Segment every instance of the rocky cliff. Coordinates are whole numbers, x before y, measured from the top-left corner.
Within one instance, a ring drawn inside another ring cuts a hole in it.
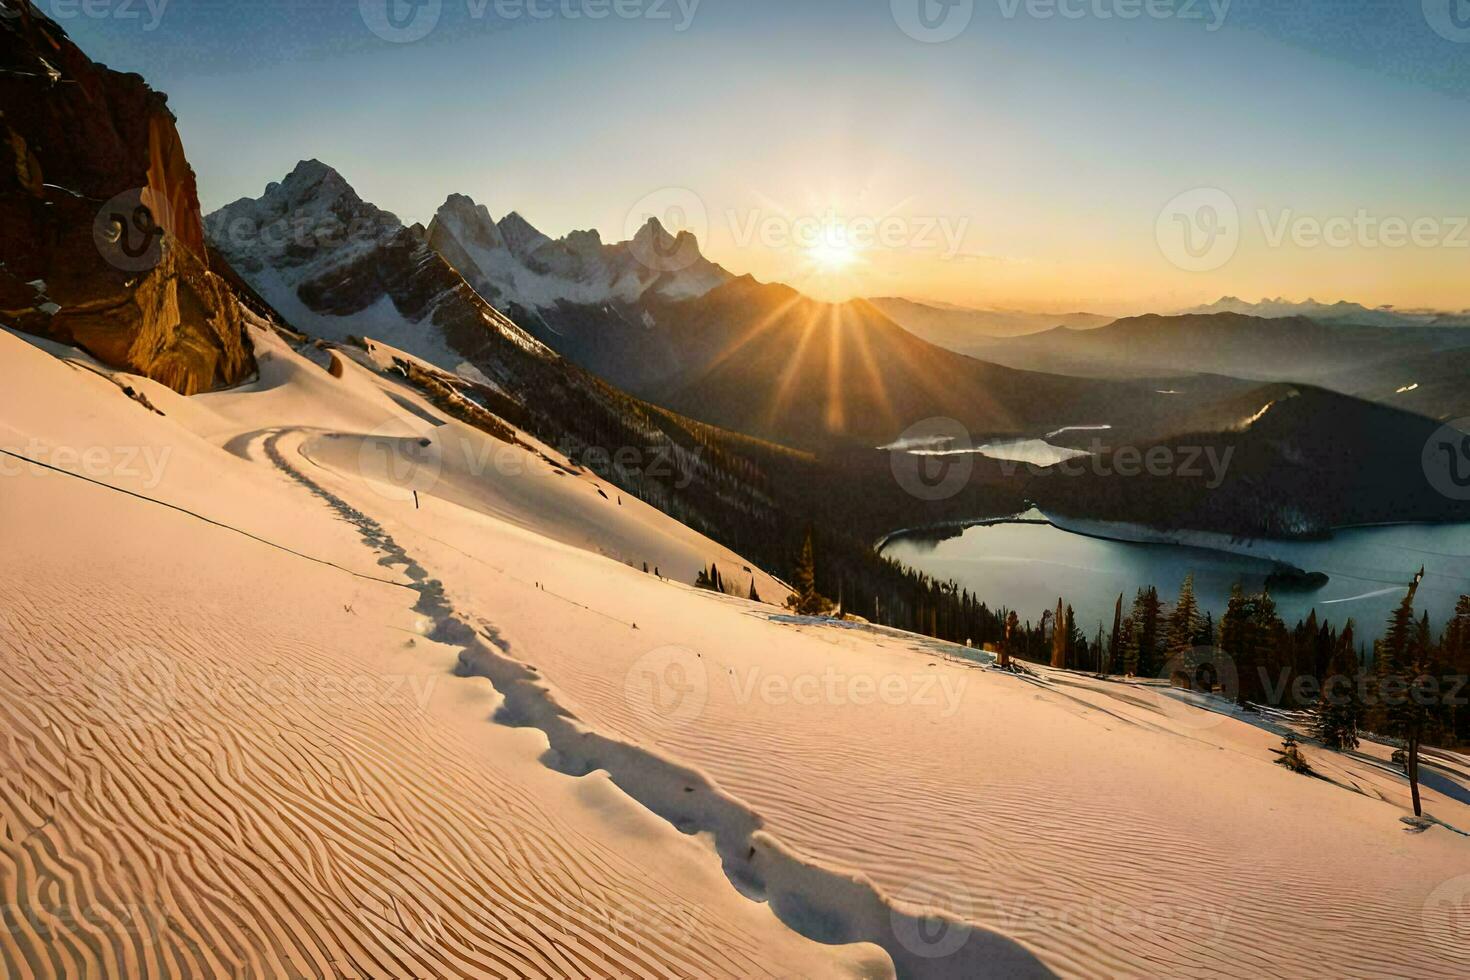
[[[224,280],[209,270],[195,180],[164,96],[150,89],[140,76],[115,72],[91,61],[58,26],[24,0],[0,0],[0,323],[82,348],[103,362],[150,377],[186,394],[237,383],[254,372],[254,362],[237,300]]]

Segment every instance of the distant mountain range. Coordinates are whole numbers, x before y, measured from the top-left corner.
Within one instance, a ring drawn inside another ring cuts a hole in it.
[[[1439,360],[1440,355],[1470,348],[1470,329],[1448,327],[1339,325],[1301,316],[1271,319],[1235,313],[1127,317],[1104,327],[1083,331],[1060,328],[1038,334],[989,342],[976,350],[977,356],[1015,368],[1108,378],[1138,378],[1163,375],[1209,374],[1264,381],[1307,382],[1397,405],[1400,389],[1420,383],[1423,393],[1402,405],[1439,419],[1470,414],[1470,385],[1456,384],[1451,366],[1464,358]],[[1191,383],[1178,384],[1177,390],[1189,391]]]
[[[1390,307],[1368,308],[1356,303],[1344,301],[1328,304],[1310,298],[1302,302],[1292,302],[1280,297],[1273,299],[1265,298],[1254,304],[1232,296],[1227,296],[1210,305],[1180,311],[1182,315],[1199,314],[1231,313],[1270,319],[1305,317],[1324,323],[1343,325],[1394,327],[1403,326],[1444,326],[1463,327],[1470,326],[1470,311],[1402,310]]]
[[[877,297],[867,301],[905,329],[928,342],[962,353],[969,353],[977,342],[992,338],[1019,336],[1063,326],[1075,329],[1087,329],[1102,326],[1112,321],[1114,317],[1082,312],[1053,314],[994,309],[976,309],[939,303],[928,303],[893,297]]]

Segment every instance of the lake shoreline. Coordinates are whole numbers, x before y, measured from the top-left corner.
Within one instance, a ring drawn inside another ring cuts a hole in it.
[[[1272,545],[1283,546],[1330,542],[1338,533],[1348,531],[1408,527],[1455,527],[1464,522],[1407,521],[1358,523],[1334,526],[1320,532],[1288,538],[1259,537],[1190,529],[1171,530],[1133,522],[1121,522],[1048,514],[1034,507],[1027,511],[992,517],[946,521],[897,529],[881,536],[873,545],[874,552],[880,554],[892,544],[905,538],[917,538],[929,532],[966,530],[970,528],[1010,524],[1046,525],[1080,536],[1126,544],[1167,545],[1196,548],[1258,558],[1263,557],[1296,567],[1283,559],[1271,558],[1249,550],[1253,545]]]

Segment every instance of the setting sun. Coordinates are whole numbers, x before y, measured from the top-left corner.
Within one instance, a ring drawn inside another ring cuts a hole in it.
[[[813,243],[805,249],[807,258],[819,271],[834,272],[847,269],[857,261],[858,252],[845,227],[837,223],[830,223],[823,227]]]

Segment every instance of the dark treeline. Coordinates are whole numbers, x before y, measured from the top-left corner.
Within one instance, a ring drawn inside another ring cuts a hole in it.
[[[1155,587],[1140,589],[1129,603],[1120,595],[1112,623],[1080,624],[1064,598],[1034,620],[1020,620],[1003,608],[992,609],[968,591],[903,568],[894,569],[906,579],[907,591],[885,609],[877,598],[833,572],[824,580],[845,591],[844,611],[956,643],[988,647],[1015,659],[1104,675],[1162,678],[1177,686],[1225,694],[1243,705],[1312,712],[1318,736],[1331,748],[1352,747],[1360,731],[1443,746],[1470,746],[1470,596],[1462,596],[1450,621],[1439,629],[1413,607],[1419,581],[1406,585],[1406,596],[1388,623],[1384,638],[1370,646],[1358,643],[1351,619],[1340,628],[1313,613],[1290,627],[1281,619],[1270,593],[1246,594],[1237,586],[1219,623],[1200,609],[1189,578],[1174,601],[1166,604]]]

